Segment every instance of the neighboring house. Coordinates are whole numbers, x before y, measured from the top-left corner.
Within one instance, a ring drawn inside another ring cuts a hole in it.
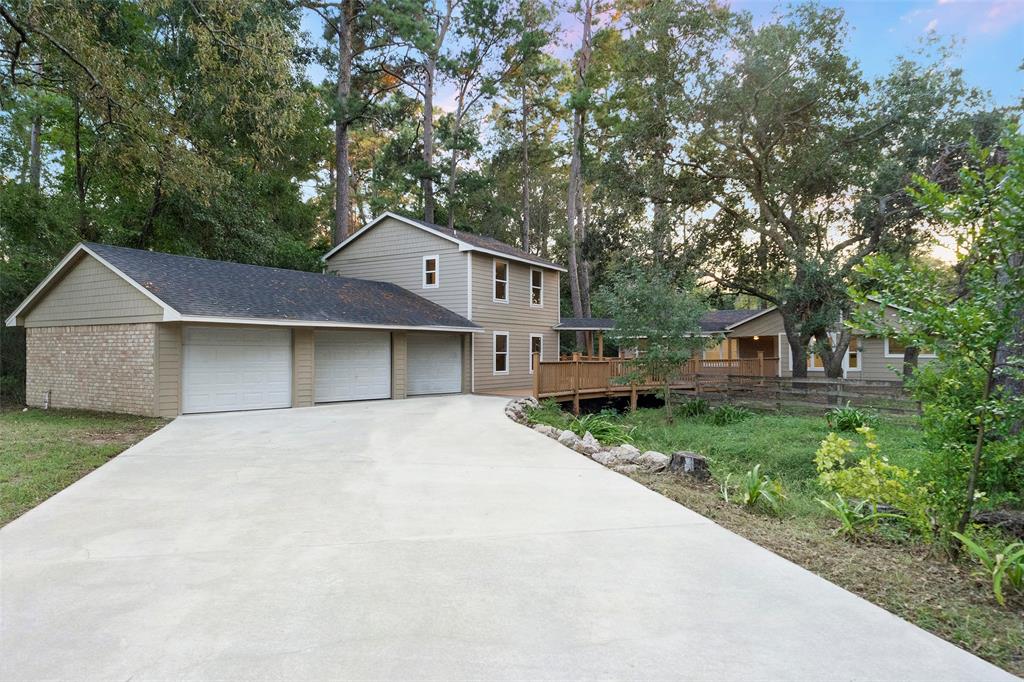
[[[704,353],[704,360],[725,360],[757,358],[759,351],[769,362],[772,374],[783,377],[791,377],[794,360],[787,341],[781,315],[775,307],[762,310],[745,310],[711,311],[705,318],[709,323],[701,322],[705,332],[725,334],[722,342]],[[855,331],[851,339],[850,346],[843,360],[843,369],[845,377],[871,380],[898,380],[900,376],[905,348],[893,340]],[[821,359],[813,354],[803,360],[811,374],[824,371]],[[919,364],[926,364],[935,357],[926,351],[919,355]],[[898,318],[898,309],[889,305],[885,315]]]
[[[385,213],[325,255],[326,275],[200,259],[90,243],[77,245],[7,319],[7,324],[25,326],[27,347],[26,392],[28,404],[166,416],[197,412],[308,406],[316,403],[476,391],[506,393],[525,392],[531,387],[530,351],[556,360],[560,267],[497,241]]]

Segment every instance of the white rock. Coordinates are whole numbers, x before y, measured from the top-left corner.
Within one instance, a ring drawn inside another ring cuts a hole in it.
[[[639,470],[639,466],[635,464],[620,464],[612,467],[613,470],[619,473],[625,474],[629,474],[637,472]]]
[[[575,449],[576,445],[580,441],[577,435],[569,430],[563,430],[558,437],[558,442],[571,448]]]
[[[601,448],[601,443],[593,436],[591,432],[586,431],[581,441],[593,447]]]
[[[640,451],[634,447],[626,445],[621,445],[609,449],[608,452],[613,460],[613,464],[635,464],[641,455]]]
[[[558,429],[546,424],[539,423],[531,426],[536,431],[550,437],[557,438],[561,433]]]
[[[618,446],[622,449],[638,455],[642,453],[635,446],[625,443]]]
[[[598,445],[590,444],[580,439],[573,447],[576,451],[591,457],[598,453],[602,452],[602,448]]]
[[[662,453],[651,450],[643,452],[636,461],[636,464],[650,471],[663,471],[668,465],[670,458]]]

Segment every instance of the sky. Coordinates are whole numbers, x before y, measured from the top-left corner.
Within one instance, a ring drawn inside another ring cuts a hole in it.
[[[1024,71],[1020,70],[1024,57],[1024,0],[819,0],[823,5],[843,8],[850,30],[848,53],[857,60],[868,77],[880,76],[887,72],[897,56],[911,54],[931,31],[945,40],[956,39],[959,45],[952,65],[962,67],[968,84],[990,92],[996,105],[1018,104],[1024,96]],[[787,6],[788,2],[773,0],[726,0],[733,8],[751,12],[756,19],[764,20]],[[579,38],[579,21],[566,10],[559,17],[563,44],[557,53],[564,57],[571,55]],[[308,10],[302,21],[302,28],[317,38],[322,34],[321,19]],[[310,69],[310,77],[319,82],[325,75],[323,68],[316,66]],[[443,90],[436,99],[441,108],[450,108],[450,99]]]

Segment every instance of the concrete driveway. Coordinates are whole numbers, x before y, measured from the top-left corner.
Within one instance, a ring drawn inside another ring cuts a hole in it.
[[[505,418],[500,398],[457,396],[181,418],[2,530],[2,615],[0,679],[281,679],[687,679],[998,680],[1012,677],[625,478]]]

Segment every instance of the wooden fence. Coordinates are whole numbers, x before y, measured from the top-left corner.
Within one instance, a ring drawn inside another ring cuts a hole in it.
[[[845,404],[892,414],[920,414],[920,405],[907,392],[900,381],[865,380],[816,377],[801,379],[790,378],[733,376],[715,377],[702,376],[695,382],[694,387],[676,391],[677,398],[699,397],[714,402],[723,402],[761,409],[820,412]]]

